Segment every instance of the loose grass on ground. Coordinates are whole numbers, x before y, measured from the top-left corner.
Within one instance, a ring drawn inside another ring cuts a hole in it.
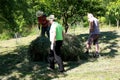
[[[0,41],[0,79],[3,80],[120,80],[120,32],[117,28],[113,27],[101,27],[101,35],[99,43],[100,43],[100,49],[101,57],[97,59],[93,58],[91,58],[88,60],[81,60],[77,62],[73,62],[69,61],[70,62],[64,62],[66,71],[64,74],[60,74],[57,70],[57,68],[56,67],[55,71],[52,72],[48,70],[47,69],[48,64],[45,62],[32,62],[27,59],[27,52],[28,46],[32,40],[36,39],[39,36],[37,35],[36,35],[20,38],[16,40],[17,39],[15,39]],[[68,33],[76,36],[76,35],[85,39],[86,41],[88,34],[88,28],[80,28],[78,27],[74,29],[70,29]],[[94,47],[93,49],[92,47],[91,54],[94,52]],[[57,67],[57,65],[55,66]],[[85,41],[84,42],[85,44]]]

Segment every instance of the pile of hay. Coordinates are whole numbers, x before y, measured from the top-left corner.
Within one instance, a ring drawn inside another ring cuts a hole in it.
[[[80,59],[84,59],[83,50],[84,52],[84,45],[82,39],[80,37],[71,35],[65,35],[63,43],[61,50],[62,55],[61,53],[61,55],[63,60],[66,61],[76,61]],[[30,60],[35,61],[46,61],[49,53],[50,47],[50,42],[48,38],[44,37],[40,37],[36,38],[34,41],[33,40],[29,46],[28,53],[30,54],[28,54],[30,58]]]

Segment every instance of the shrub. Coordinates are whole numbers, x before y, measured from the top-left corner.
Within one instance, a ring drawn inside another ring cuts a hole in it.
[[[11,38],[12,37],[9,31],[5,31],[1,33],[0,34],[0,40],[6,40]]]

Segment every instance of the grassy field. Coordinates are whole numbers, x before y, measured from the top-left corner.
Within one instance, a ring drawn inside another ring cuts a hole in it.
[[[27,58],[27,52],[28,46],[32,40],[39,36],[37,35],[36,35],[15,39],[0,41],[0,80],[120,80],[120,33],[119,29],[111,27],[101,27],[100,48],[101,57],[97,59],[92,58],[88,60],[81,60],[77,62],[73,62],[69,61],[70,62],[64,62],[66,71],[64,74],[60,74],[57,70],[57,68],[56,69],[56,70],[52,72],[48,70],[47,69],[48,63],[42,62],[30,62]],[[76,36],[76,35],[84,38],[87,37],[88,29],[86,28],[76,28],[74,29],[70,29],[68,33],[68,34],[72,34]],[[91,52],[95,49],[93,48],[92,48]],[[57,67],[57,64],[56,66]]]

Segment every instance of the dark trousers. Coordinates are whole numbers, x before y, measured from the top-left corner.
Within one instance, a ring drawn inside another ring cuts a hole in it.
[[[42,27],[41,33],[42,37],[43,35],[44,37],[46,32],[48,39],[49,37],[49,33],[50,27],[49,26],[47,27]]]
[[[59,71],[64,71],[63,60],[62,62],[61,56],[61,52],[60,47],[61,49],[62,43],[64,41],[60,40],[58,41],[56,41],[54,48],[54,50],[50,50],[50,52],[48,60],[50,64],[50,68],[54,69],[55,67],[55,61],[54,63],[55,59],[59,67]]]
[[[99,35],[101,34],[90,34],[88,39],[88,43],[89,45],[94,44],[92,45],[98,44]]]

